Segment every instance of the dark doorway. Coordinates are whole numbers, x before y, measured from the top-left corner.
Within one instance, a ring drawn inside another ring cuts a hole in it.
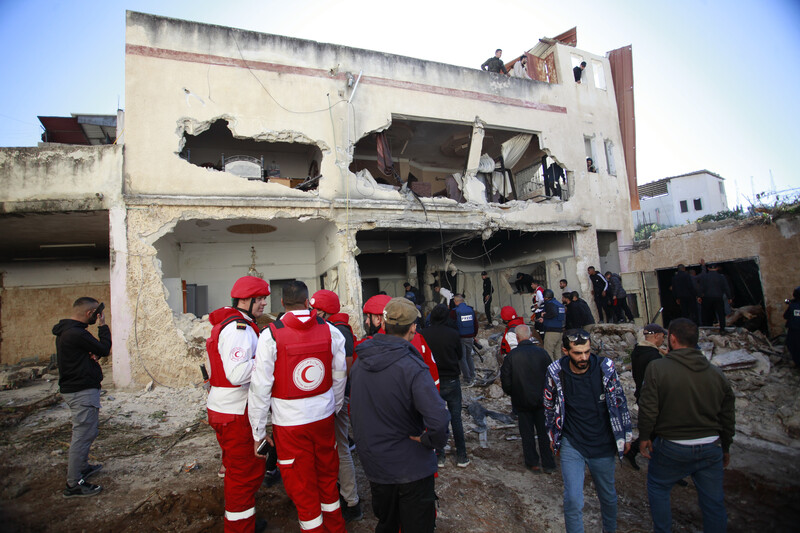
[[[716,262],[715,264],[720,265],[720,272],[725,275],[731,288],[733,302],[730,307],[736,308],[753,305],[764,307],[764,299],[759,266],[756,259],[738,259],[730,261]],[[672,279],[678,268],[671,268],[656,271],[663,310],[663,318],[664,324],[668,324],[670,320],[680,317],[680,307],[676,302],[671,290]],[[701,265],[687,265],[687,272],[701,274]],[[763,320],[763,327],[756,328],[766,332],[766,320]]]

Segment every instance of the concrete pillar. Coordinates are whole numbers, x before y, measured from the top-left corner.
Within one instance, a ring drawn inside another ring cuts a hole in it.
[[[109,208],[110,254],[111,267],[110,272],[111,313],[112,319],[111,327],[113,347],[112,370],[114,385],[122,388],[130,386],[132,381],[131,359],[128,344],[134,319],[128,295],[128,262],[127,223],[126,210],[124,206],[117,206]]]
[[[592,285],[587,270],[589,266],[593,266],[600,272],[598,244],[596,231],[594,227],[590,227],[573,233],[573,251],[576,261],[576,270],[580,286],[578,290],[581,296],[589,305],[596,317],[600,316],[594,303],[594,299],[592,295]]]

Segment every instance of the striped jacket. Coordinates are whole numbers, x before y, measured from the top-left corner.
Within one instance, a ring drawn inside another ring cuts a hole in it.
[[[625,395],[612,360],[601,356],[599,362],[603,377],[603,386],[612,429],[619,455],[623,455],[625,443],[632,441],[632,425]],[[559,450],[561,437],[565,419],[565,402],[562,381],[562,364],[569,364],[569,357],[566,356],[548,366],[543,398],[545,412],[545,421],[549,436],[555,450]],[[592,353],[591,357],[598,357]]]

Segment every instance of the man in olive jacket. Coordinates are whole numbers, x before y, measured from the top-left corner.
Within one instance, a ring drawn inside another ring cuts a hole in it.
[[[639,403],[640,448],[642,455],[650,460],[647,485],[649,503],[655,532],[671,532],[670,492],[673,485],[690,474],[698,491],[698,499],[703,518],[704,532],[725,531],[727,518],[724,502],[723,479],[723,468],[729,464],[730,456],[729,451],[735,431],[735,400],[731,385],[720,369],[710,363],[696,346],[698,341],[698,326],[690,320],[683,318],[671,321],[667,339],[671,350],[664,358],[652,362],[647,366]]]

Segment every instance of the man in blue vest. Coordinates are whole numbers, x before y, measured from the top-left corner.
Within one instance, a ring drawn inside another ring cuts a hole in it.
[[[544,330],[543,346],[553,360],[557,360],[560,351],[562,334],[565,325],[566,317],[566,310],[563,304],[554,298],[553,290],[547,289],[543,292],[544,302],[544,306],[543,311],[537,320],[541,325]]]
[[[465,303],[463,295],[458,294],[454,296],[456,323],[461,340],[463,356],[460,362],[461,371],[468,386],[474,382],[475,374],[473,355],[473,345],[474,339],[477,333],[478,325],[476,318],[474,309]]]

